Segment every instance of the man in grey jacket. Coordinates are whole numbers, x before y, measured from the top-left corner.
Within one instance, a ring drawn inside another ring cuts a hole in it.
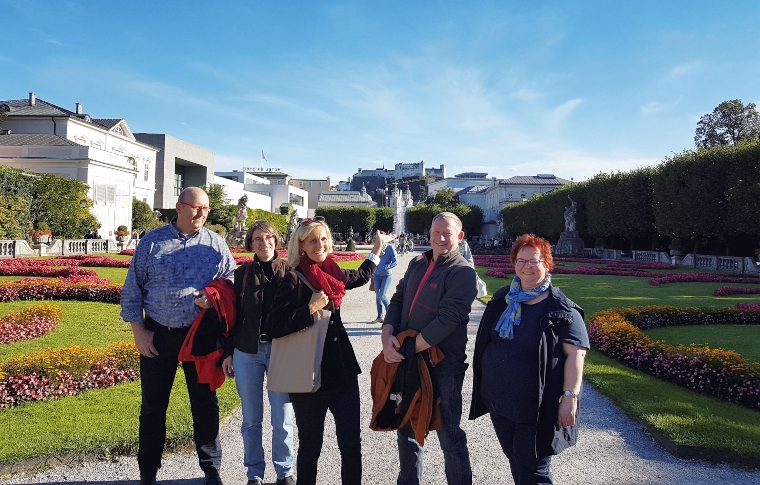
[[[476,273],[460,253],[458,247],[464,236],[460,219],[454,213],[442,212],[433,218],[430,230],[430,243],[433,248],[412,261],[391,300],[384,323],[381,336],[385,361],[390,363],[399,362],[404,358],[398,351],[400,346],[395,334],[408,329],[420,331],[415,342],[416,353],[435,345],[444,353],[444,359],[434,368],[434,375],[441,397],[440,409],[443,427],[437,433],[443,451],[447,481],[451,485],[469,485],[473,482],[466,436],[460,425],[462,410],[462,392],[466,363],[467,326],[472,303],[476,295]],[[408,432],[400,429],[398,436],[400,467],[397,485],[416,485],[421,483],[423,450]]]

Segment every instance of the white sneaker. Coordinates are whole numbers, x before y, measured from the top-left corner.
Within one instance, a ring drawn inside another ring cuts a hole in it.
[[[378,316],[378,317],[370,323],[374,324],[383,323],[384,321],[383,317],[382,316]]]

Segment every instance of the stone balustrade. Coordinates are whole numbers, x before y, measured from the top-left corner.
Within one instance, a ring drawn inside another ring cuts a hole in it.
[[[0,240],[0,258],[30,257],[31,256],[50,255],[54,256],[61,255],[87,254],[102,253],[116,253],[122,250],[117,242],[109,239],[74,239],[68,240],[54,239],[50,245],[42,245],[38,248],[33,248],[24,240]],[[126,246],[133,249],[137,244],[137,240],[130,240]]]
[[[667,253],[658,251],[641,251],[633,250],[632,255],[633,261],[640,262],[658,262],[672,264],[671,257]]]
[[[752,258],[746,257],[717,256],[711,255],[687,254],[677,265],[679,266],[700,269],[731,272],[736,273],[744,273],[760,275],[760,269],[757,264]]]

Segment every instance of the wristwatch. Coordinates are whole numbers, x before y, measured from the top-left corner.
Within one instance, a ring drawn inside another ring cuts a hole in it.
[[[562,395],[560,396],[559,400],[560,404],[562,402],[562,398],[566,396],[569,397],[576,398],[577,400],[578,395],[572,391],[568,390],[564,390]]]

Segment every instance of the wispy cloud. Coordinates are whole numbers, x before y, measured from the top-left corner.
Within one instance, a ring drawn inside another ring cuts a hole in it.
[[[674,67],[669,70],[668,77],[671,79],[675,79],[680,78],[693,73],[699,70],[702,65],[698,62],[693,62],[691,63],[681,64]]]

